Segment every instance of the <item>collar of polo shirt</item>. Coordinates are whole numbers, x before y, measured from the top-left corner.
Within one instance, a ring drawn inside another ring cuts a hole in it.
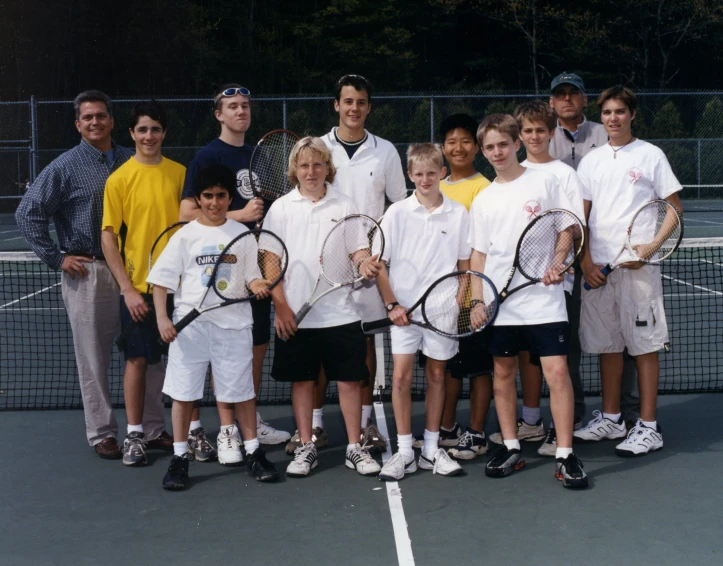
[[[335,199],[337,198],[336,191],[332,187],[332,185],[327,182],[325,183],[326,189],[326,194],[318,201],[311,204],[317,204],[324,201]],[[306,200],[312,202],[304,197],[301,193],[298,184],[290,194],[291,200],[297,201]]]
[[[427,210],[424,205],[421,204],[418,199],[415,191],[407,200],[409,204],[410,209],[414,211],[421,209],[426,212]],[[443,201],[441,206],[434,210],[431,214],[436,214],[440,212],[438,211],[448,212],[453,208],[450,201],[440,190],[440,194],[442,194]]]

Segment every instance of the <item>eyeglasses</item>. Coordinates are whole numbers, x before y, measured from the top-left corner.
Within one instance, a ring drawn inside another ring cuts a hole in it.
[[[250,90],[244,87],[232,87],[226,89],[217,95],[214,99],[214,104],[215,106],[222,97],[231,97],[237,95],[247,96],[251,96]]]

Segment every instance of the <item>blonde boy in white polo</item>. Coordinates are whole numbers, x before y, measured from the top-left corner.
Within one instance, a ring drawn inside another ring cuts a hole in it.
[[[467,243],[469,216],[464,206],[444,196],[439,189],[440,181],[446,175],[441,148],[433,143],[410,146],[408,153],[408,174],[417,189],[410,197],[389,207],[382,222],[386,242],[377,283],[393,325],[391,330],[392,352],[394,365],[392,399],[398,434],[398,451],[386,464],[379,475],[380,479],[395,481],[416,470],[411,429],[411,386],[416,352],[421,349],[427,358],[426,365],[427,390],[426,397],[426,422],[422,452],[419,459],[419,467],[443,475],[458,475],[463,470],[439,445],[439,432],[444,402],[446,362],[458,352],[458,342],[409,323],[406,312],[435,280],[458,269],[468,269],[471,250]]]
[[[366,345],[359,318],[348,287],[332,292],[317,302],[297,328],[295,315],[312,293],[319,271],[319,257],[324,240],[339,220],[358,211],[353,202],[332,188],[335,171],[330,152],[320,138],[306,137],[295,144],[289,159],[289,179],[297,188],[274,202],[265,219],[264,228],[273,232],[285,242],[289,255],[288,269],[283,280],[271,293],[275,308],[276,335],[272,377],[278,381],[291,383],[293,407],[301,444],[294,449],[294,459],[285,472],[292,477],[304,477],[318,465],[317,450],[312,437],[313,393],[322,365],[329,379],[337,381],[340,403],[348,438],[345,465],[363,475],[376,475],[380,469],[379,465],[359,443],[361,412],[360,383],[370,377],[365,363]]]
[[[656,419],[656,410],[659,370],[658,351],[668,343],[667,325],[662,298],[662,284],[659,266],[630,261],[606,276],[601,272],[601,268],[615,259],[624,243],[627,229],[635,211],[647,202],[656,199],[665,199],[682,211],[682,207],[678,193],[682,188],[662,151],[656,146],[635,138],[631,131],[631,124],[636,115],[637,103],[635,94],[625,86],[615,86],[604,91],[597,102],[601,109],[601,119],[610,139],[609,143],[588,154],[581,163],[578,172],[584,187],[583,197],[590,235],[581,263],[584,277],[592,289],[582,291],[582,302],[580,335],[583,351],[600,355],[600,367],[603,393],[603,411],[594,411],[595,417],[585,427],[575,433],[575,438],[591,441],[625,438],[616,448],[616,454],[623,456],[639,456],[663,447],[662,433]],[[623,364],[623,351],[626,347],[635,360],[638,375],[641,407],[640,417],[628,432],[620,412],[620,394]]]

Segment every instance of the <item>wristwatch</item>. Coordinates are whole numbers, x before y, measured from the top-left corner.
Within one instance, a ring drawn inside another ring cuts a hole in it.
[[[388,303],[386,306],[386,308],[387,312],[391,312],[395,307],[399,305],[399,303],[395,301],[394,302]]]
[[[479,299],[472,299],[470,302],[470,308],[473,308],[479,304],[482,304],[484,307],[484,301]]]

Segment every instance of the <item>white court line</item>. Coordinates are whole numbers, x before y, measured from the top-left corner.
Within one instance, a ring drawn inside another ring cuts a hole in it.
[[[723,296],[723,292],[716,291],[702,286],[697,285],[678,279],[670,277],[666,275],[662,275],[663,278],[685,285],[705,291],[711,294],[714,294],[719,296]]]
[[[0,234],[15,233],[20,231],[18,230],[20,229],[16,228],[12,230],[8,230],[6,231],[0,232]]]
[[[715,298],[715,295],[709,292],[702,293],[673,293],[663,294],[663,298],[685,298],[692,297],[711,298]]]
[[[42,293],[61,284],[60,280],[58,283],[52,285],[30,294],[2,305],[0,305],[0,310],[2,310],[9,306],[20,302],[21,301]]]
[[[406,520],[402,503],[402,495],[397,481],[392,482],[385,482],[388,500],[392,522],[399,566],[414,566],[415,564]],[[385,465],[392,455],[390,448],[391,442],[385,417],[383,403],[375,401],[374,406],[377,426],[381,434],[388,439],[387,449],[382,455],[382,460]]]
[[[704,220],[696,218],[692,218],[688,216],[688,217],[685,218],[685,224],[687,224],[691,222],[698,222],[708,224],[719,225],[723,225],[723,222],[718,222],[706,220]]]

